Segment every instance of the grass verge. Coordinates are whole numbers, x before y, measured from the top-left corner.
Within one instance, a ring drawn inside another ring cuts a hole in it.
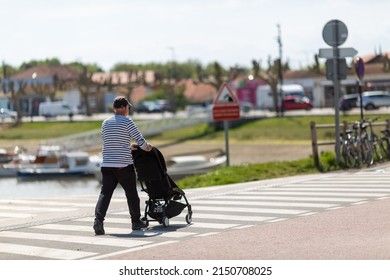
[[[193,188],[239,183],[268,179],[307,174],[312,174],[339,170],[342,168],[336,164],[336,158],[335,153],[329,152],[324,152],[321,156],[321,167],[319,171],[313,164],[313,160],[311,157],[294,161],[273,162],[257,164],[250,164],[218,168],[205,174],[188,177],[176,182],[179,187],[184,189]]]

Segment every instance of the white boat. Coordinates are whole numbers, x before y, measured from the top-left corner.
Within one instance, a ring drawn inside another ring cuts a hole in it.
[[[174,179],[180,179],[189,176],[207,173],[209,171],[217,167],[226,165],[226,159],[227,161],[226,154],[222,153],[215,156],[209,157],[202,155],[188,155],[174,156],[166,161],[167,169],[167,174]]]
[[[80,152],[68,152],[60,156],[56,157],[46,158],[44,162],[40,163],[35,163],[30,166],[21,167],[17,172],[17,179],[54,179],[59,177],[80,176],[85,176],[90,175],[94,176],[96,170],[100,168],[100,159],[94,156],[89,156],[89,153],[78,151]]]
[[[17,173],[17,172],[21,166],[27,166],[31,165],[34,161],[36,157],[36,155],[27,153],[24,149],[18,146],[17,145],[14,149],[14,153],[13,154],[9,153],[9,160],[0,164],[0,178],[3,177],[15,177]]]
[[[41,146],[36,155],[35,160],[31,163],[20,164],[17,168],[16,175],[18,179],[54,179],[60,177],[95,175],[96,170],[100,168],[100,158],[97,156],[90,156],[87,152],[79,151],[67,151],[59,146],[53,146]]]
[[[0,148],[0,164],[3,164],[11,162],[13,159],[13,155],[9,153],[6,149]]]

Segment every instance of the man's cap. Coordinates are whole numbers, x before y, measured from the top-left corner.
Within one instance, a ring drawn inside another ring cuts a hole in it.
[[[128,106],[132,106],[130,102],[124,97],[123,96],[119,96],[115,98],[113,102],[113,108],[119,108]]]

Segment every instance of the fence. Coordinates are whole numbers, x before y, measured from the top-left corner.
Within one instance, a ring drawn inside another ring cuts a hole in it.
[[[311,121],[310,124],[311,141],[312,145],[312,152],[314,164],[318,169],[320,167],[319,152],[319,146],[334,145],[337,143],[334,141],[325,141],[319,142],[317,138],[317,129],[328,129],[332,128],[335,129],[335,125],[333,124],[322,124],[318,125],[313,121]],[[373,128],[374,127],[384,126],[386,128],[390,129],[390,120],[388,119],[384,122],[383,122],[372,123]],[[340,131],[344,134],[348,128],[348,123],[347,121],[343,121],[343,122],[340,126]]]
[[[209,117],[201,118],[177,118],[174,117],[170,118],[163,118],[156,120],[141,121],[137,121],[137,126],[142,133],[146,137],[158,134],[162,132],[183,127],[204,123],[209,121]],[[61,145],[70,149],[74,150],[99,146],[101,146],[101,130],[97,130],[78,134],[55,138],[48,141],[48,144],[52,144]]]

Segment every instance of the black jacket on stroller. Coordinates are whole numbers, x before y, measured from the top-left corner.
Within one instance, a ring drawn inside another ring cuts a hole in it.
[[[150,220],[157,221],[166,227],[169,226],[169,219],[178,215],[186,208],[189,209],[185,219],[189,225],[192,221],[192,213],[191,206],[188,201],[183,190],[180,189],[170,177],[167,173],[167,170],[165,160],[161,152],[156,148],[154,146],[150,152],[143,151],[142,149],[132,150],[133,159],[138,181],[140,182],[142,190],[143,190],[147,193],[149,198],[146,202],[145,213],[142,219],[148,223]],[[184,199],[184,203],[180,202]]]

